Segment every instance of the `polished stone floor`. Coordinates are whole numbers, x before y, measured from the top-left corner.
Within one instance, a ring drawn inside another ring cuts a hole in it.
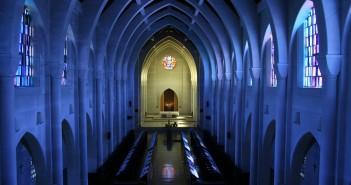
[[[179,129],[174,129],[170,128],[167,132],[165,128],[163,129],[158,129],[157,144],[156,149],[154,153],[153,174],[151,181],[151,185],[182,185],[186,184],[186,181],[184,171],[184,166],[182,161],[181,150],[181,138]],[[152,138],[151,137],[152,132],[149,132],[148,138]]]

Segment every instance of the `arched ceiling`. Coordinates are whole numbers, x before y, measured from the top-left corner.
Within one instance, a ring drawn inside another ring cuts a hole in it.
[[[88,10],[97,11],[99,14],[95,31],[95,48],[97,48],[97,56],[101,57],[106,55],[107,63],[107,68],[111,68],[115,67],[116,72],[120,74],[130,73],[137,61],[137,56],[149,40],[157,34],[162,34],[161,30],[168,26],[175,28],[179,35],[184,35],[192,44],[199,54],[203,65],[204,73],[209,77],[222,79],[225,74],[229,79],[234,70],[242,70],[242,34],[242,19],[249,21],[254,19],[253,17],[245,18],[246,14],[240,15],[246,9],[253,9],[261,0],[249,0],[244,2],[239,0],[130,0],[105,0],[98,8],[94,0],[78,0],[85,8],[82,13],[89,17]],[[250,44],[257,45],[257,41],[249,41]],[[258,26],[250,24],[249,28],[254,28]],[[94,5],[94,7],[86,8],[88,4]],[[256,55],[258,52],[251,52]],[[94,21],[88,24],[94,24]],[[256,39],[257,35],[252,37]],[[89,35],[89,32],[84,34]],[[245,9],[240,11],[241,8]]]

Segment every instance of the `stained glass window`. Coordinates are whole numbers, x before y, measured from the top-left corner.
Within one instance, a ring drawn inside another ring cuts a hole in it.
[[[274,67],[275,62],[274,57],[275,54],[274,49],[274,45],[273,36],[271,35],[270,39],[271,45],[271,49],[270,47],[271,53],[270,62],[271,66],[270,75],[270,84],[272,87],[276,87],[277,85],[277,80],[276,73]]]
[[[19,39],[19,52],[20,56],[19,65],[15,75],[14,81],[14,85],[17,86],[33,86],[34,65],[34,50],[33,43],[34,29],[32,23],[31,17],[31,13],[29,9],[25,7],[23,12],[22,15],[20,28]]]
[[[319,51],[319,37],[318,28],[316,20],[316,15],[315,8],[312,8],[304,24],[304,36],[305,42],[304,40],[305,45],[304,54],[305,52],[304,65],[304,82],[303,80],[304,87],[311,88],[321,88],[323,83],[321,74],[317,59],[316,60],[316,55],[318,55]]]
[[[64,47],[64,63],[62,75],[61,80],[61,85],[67,85],[67,51],[68,37],[66,36]]]
[[[163,65],[165,69],[170,70],[174,68],[176,64],[176,62],[175,58],[174,58],[170,55],[169,55],[165,57],[164,58],[162,62]]]

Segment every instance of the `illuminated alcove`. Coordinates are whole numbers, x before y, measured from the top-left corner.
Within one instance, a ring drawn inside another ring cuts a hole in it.
[[[168,36],[161,40],[152,47],[146,56],[142,66],[141,75],[141,101],[142,123],[143,127],[144,120],[153,117],[163,117],[160,115],[166,111],[160,107],[162,102],[162,97],[167,89],[171,89],[177,96],[177,107],[171,110],[179,117],[186,117],[196,122],[196,118],[198,113],[197,102],[197,71],[194,59],[190,52],[182,43],[170,36]],[[169,56],[173,57],[176,62],[173,68],[169,69],[165,67],[164,58]]]

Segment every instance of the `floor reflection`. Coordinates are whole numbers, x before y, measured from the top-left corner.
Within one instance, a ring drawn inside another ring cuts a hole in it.
[[[163,178],[167,179],[171,179],[175,178],[175,167],[174,169],[173,165],[169,164],[165,164],[163,165],[162,174]]]

